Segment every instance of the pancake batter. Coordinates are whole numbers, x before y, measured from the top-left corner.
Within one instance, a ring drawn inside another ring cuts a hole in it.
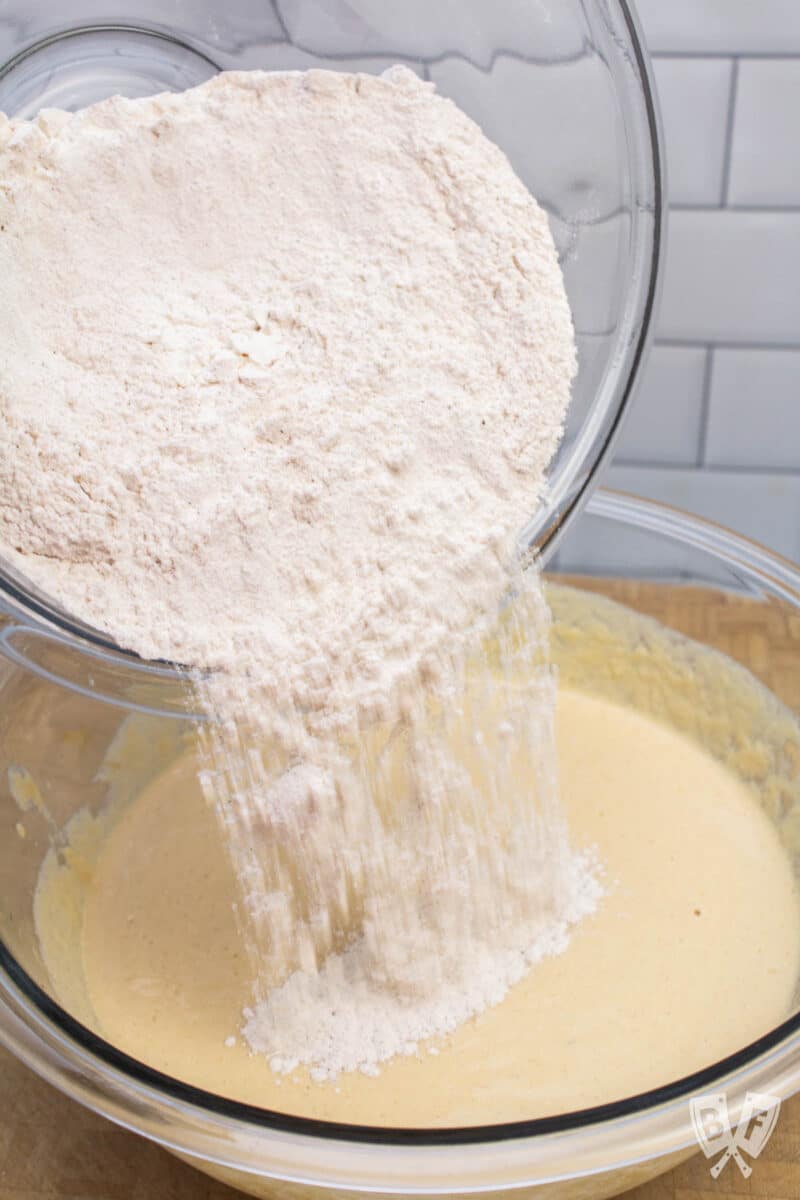
[[[750,790],[695,742],[648,715],[571,687],[559,694],[558,733],[562,796],[575,844],[595,847],[605,866],[606,895],[597,914],[579,925],[565,954],[541,962],[499,1005],[420,1055],[395,1059],[375,1078],[346,1073],[335,1083],[316,1084],[303,1072],[283,1078],[247,1050],[238,1032],[251,981],[233,913],[235,883],[213,815],[203,803],[191,755],[181,758],[122,813],[110,833],[89,826],[73,839],[77,855],[65,869],[51,857],[40,886],[36,915],[45,957],[60,999],[121,1049],[162,1071],[211,1091],[264,1107],[337,1121],[420,1127],[498,1122],[557,1113],[631,1095],[699,1069],[751,1041],[788,1014],[800,968],[798,898],[789,858]],[[75,862],[84,862],[80,922],[81,972],[74,971],[74,944],[62,917],[64,888],[76,888]]]

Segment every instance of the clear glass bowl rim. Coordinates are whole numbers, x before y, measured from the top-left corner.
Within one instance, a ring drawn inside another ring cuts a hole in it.
[[[694,1145],[687,1098],[699,1092],[718,1089],[725,1080],[730,1104],[746,1089],[786,1096],[800,1089],[800,1013],[795,1014],[748,1046],[691,1076],[614,1103],[545,1118],[494,1125],[446,1129],[397,1129],[329,1123],[276,1113],[224,1099],[168,1077],[127,1056],[74,1020],[37,986],[0,941],[0,1041],[44,1078],[97,1112],[180,1153],[258,1175],[325,1186],[380,1190],[411,1192],[479,1191],[541,1183],[610,1171]],[[640,529],[696,549],[721,563],[751,588],[800,608],[800,569],[787,559],[719,525],[658,502],[601,489],[590,499],[585,514]],[[358,1168],[341,1158],[341,1151],[359,1146]]]

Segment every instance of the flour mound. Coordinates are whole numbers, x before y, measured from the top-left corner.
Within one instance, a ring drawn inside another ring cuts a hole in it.
[[[141,655],[259,677],[262,707],[285,714],[293,707],[331,721],[379,706],[393,687],[495,602],[515,536],[542,498],[546,469],[560,437],[576,362],[570,313],[547,219],[500,152],[460,110],[405,68],[393,68],[381,77],[331,73],[225,73],[186,93],[131,100],[112,98],[74,115],[48,110],[34,120],[0,124],[0,270],[8,303],[0,356],[0,551],[57,603]]]
[[[574,925],[595,910],[603,892],[594,855],[572,848],[558,793],[555,723],[556,676],[548,661],[549,615],[538,576],[528,571],[490,637],[474,646],[465,633],[447,690],[410,689],[398,720],[374,724],[343,744],[313,739],[314,761],[282,763],[237,725],[234,740],[209,729],[211,769],[206,780],[210,800],[227,814],[226,829],[242,883],[254,954],[254,1003],[246,1011],[242,1033],[249,1046],[283,1074],[304,1066],[320,1082],[354,1069],[373,1075],[394,1056],[420,1053],[489,1006],[497,1005],[534,964],[567,948]]]
[[[550,911],[528,919],[523,927],[505,928],[496,942],[458,940],[459,962],[453,978],[445,985],[424,990],[419,998],[411,999],[397,992],[376,987],[365,958],[362,939],[344,953],[328,957],[320,971],[295,971],[283,985],[272,990],[262,1003],[246,1011],[243,1033],[252,1051],[267,1055],[274,1071],[289,1075],[299,1066],[308,1066],[315,1081],[335,1079],[342,1071],[378,1075],[381,1065],[399,1055],[416,1055],[428,1048],[422,1044],[449,1035],[470,1018],[502,1002],[510,989],[544,958],[565,952],[574,924],[595,911],[603,891],[591,855],[577,853],[562,865],[570,874],[566,882],[569,901],[555,917]]]

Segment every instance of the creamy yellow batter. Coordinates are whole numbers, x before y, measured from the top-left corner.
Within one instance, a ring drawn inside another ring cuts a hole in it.
[[[235,884],[215,819],[199,793],[192,756],[181,758],[119,815],[76,823],[66,862],[52,855],[43,870],[37,903],[37,922],[45,960],[60,999],[126,1052],[169,1074],[212,1091],[265,1107],[333,1120],[402,1126],[430,1126],[498,1122],[561,1112],[631,1095],[707,1065],[762,1034],[789,1012],[800,967],[800,920],[797,891],[789,857],[750,789],[694,740],[650,716],[572,687],[561,687],[558,711],[558,743],[562,795],[575,844],[595,846],[605,866],[606,895],[596,915],[579,925],[565,954],[541,962],[499,1006],[466,1025],[433,1052],[392,1061],[377,1078],[343,1074],[336,1083],[315,1084],[304,1073],[282,1078],[246,1049],[238,1034],[242,1009],[250,1000],[248,967],[234,917]],[[75,939],[80,938],[80,970],[76,969]]]

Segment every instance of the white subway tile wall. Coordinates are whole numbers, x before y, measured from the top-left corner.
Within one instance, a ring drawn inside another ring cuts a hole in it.
[[[663,116],[671,207],[663,295],[654,349],[603,482],[671,502],[734,527],[800,562],[800,0],[638,0],[637,8],[653,60]],[[567,548],[576,563],[582,553],[578,544]]]
[[[800,53],[800,6],[796,0],[638,0],[636,6],[652,53],[725,54]]]
[[[666,148],[669,194],[673,202],[688,205],[719,205],[722,200],[726,138],[733,67],[732,59],[664,57],[654,60],[654,73],[660,101]]]
[[[687,466],[697,466],[703,419],[703,405],[708,367],[708,351],[701,347],[678,347],[659,345],[652,349],[647,369],[646,386],[642,386],[623,427],[616,453],[616,460]]]
[[[720,343],[785,345],[800,340],[800,212],[742,211],[728,209],[678,209],[670,212],[664,284],[656,337],[715,345]]]
[[[745,348],[721,348],[715,351],[710,386],[709,418],[706,443],[706,461],[712,466],[744,468],[753,467],[797,472],[800,449],[800,349],[756,350]]]
[[[735,136],[732,144],[729,201],[738,206],[786,205],[800,207],[800,173],[798,169],[798,120],[800,113],[800,57],[781,60],[754,59],[739,63],[735,119]]]

